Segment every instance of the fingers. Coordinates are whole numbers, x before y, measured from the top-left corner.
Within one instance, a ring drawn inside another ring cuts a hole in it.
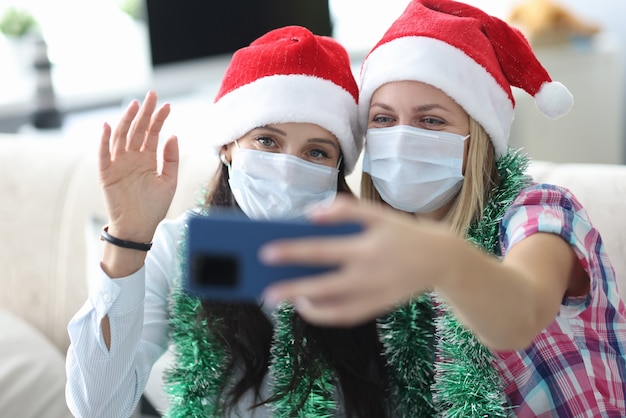
[[[168,138],[164,145],[163,152],[163,164],[161,176],[168,177],[174,178],[173,179],[176,184],[178,178],[179,156],[179,151],[177,138],[176,136],[172,136]]]
[[[293,301],[294,306],[297,312],[309,323],[320,326],[346,327],[357,326],[382,315],[390,309],[378,303],[376,298],[372,298],[368,301],[350,296],[339,300],[321,302],[305,298],[298,298]]]
[[[111,127],[106,122],[103,127],[99,149],[99,160],[98,158],[99,168],[100,172],[106,170],[110,164],[111,159],[110,150],[110,145]]]
[[[127,149],[132,150],[139,150],[143,144],[151,124],[152,116],[156,107],[157,99],[156,93],[150,90],[146,95],[143,103],[131,125],[127,141]]]
[[[259,259],[266,264],[299,264],[323,266],[329,266],[341,264],[347,260],[353,260],[359,257],[361,237],[362,233],[357,233],[346,237],[334,236],[319,238],[308,238],[276,240],[262,246],[259,251]]]
[[[346,283],[346,280],[333,273],[315,278],[281,282],[268,287],[263,295],[265,302],[272,306],[276,306],[281,302],[287,300],[292,302],[300,315],[309,322],[320,325],[346,326],[355,325],[377,316],[384,312],[387,305],[381,302],[386,299],[381,289],[355,286],[354,282]]]
[[[155,92],[149,91],[146,95],[144,100],[140,107],[138,100],[133,100],[128,106],[114,132],[112,140],[110,144],[110,149],[113,155],[118,155],[127,150],[137,150],[146,149],[153,152],[156,152],[158,145],[159,134],[170,112],[170,104],[165,104],[155,112],[157,101],[157,96]]]
[[[357,200],[349,198],[345,196],[338,195],[332,205],[326,206],[321,206],[313,210],[311,214],[311,221],[318,223],[336,223],[347,222],[358,223],[366,227],[375,223],[380,217],[380,209],[386,208],[368,206]]]
[[[110,149],[113,155],[117,155],[126,150],[126,140],[128,133],[128,131],[139,109],[139,104],[137,100],[133,100],[128,106],[116,128],[113,134],[112,141],[110,145]]]
[[[171,109],[169,103],[166,103],[158,110],[152,119],[148,129],[147,134],[144,142],[140,146],[149,151],[156,152],[158,145],[158,141],[161,130],[166,120],[169,115]],[[135,144],[133,141],[133,147]]]
[[[267,264],[288,264],[292,263],[314,265],[338,265],[350,260],[358,259],[362,252],[363,236],[365,232],[344,236],[340,236],[297,238],[273,241],[265,245],[260,249],[259,258]],[[348,222],[361,224],[366,228],[375,222],[376,218],[370,209],[350,199],[339,199],[328,208],[314,210],[315,222],[327,224],[334,223]]]
[[[279,282],[269,286],[264,292],[264,300],[271,305],[276,305],[283,300],[294,300],[299,297],[312,298],[332,298],[350,289],[350,285],[346,285],[345,280],[337,280],[337,275],[333,273],[329,273],[309,278],[304,278]]]

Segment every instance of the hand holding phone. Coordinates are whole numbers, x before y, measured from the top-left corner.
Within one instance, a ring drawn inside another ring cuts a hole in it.
[[[301,221],[251,220],[246,217],[232,214],[195,215],[189,219],[186,246],[186,264],[183,287],[185,291],[204,299],[233,302],[240,301],[258,301],[266,286],[276,281],[318,274],[327,271],[333,267],[294,265],[268,266],[262,263],[257,256],[261,246],[268,242],[276,239],[350,234],[362,231],[362,226],[353,223],[345,224],[320,225]]]

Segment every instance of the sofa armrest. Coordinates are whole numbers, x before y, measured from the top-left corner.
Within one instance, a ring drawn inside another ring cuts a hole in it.
[[[558,163],[543,161],[533,161],[529,168],[529,172],[536,181],[564,186],[570,190],[580,201],[587,211],[592,222],[600,232],[615,271],[621,296],[626,301],[626,166],[614,164],[570,163]]]

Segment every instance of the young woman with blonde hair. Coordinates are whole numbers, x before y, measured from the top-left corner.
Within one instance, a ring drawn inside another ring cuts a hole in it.
[[[361,222],[365,232],[350,237],[269,243],[260,254],[267,263],[313,263],[338,267],[335,271],[319,276],[285,282],[266,289],[266,300],[276,303],[288,299],[305,319],[317,324],[343,326],[378,318],[380,336],[388,364],[391,393],[395,395],[397,416],[501,417],[514,415],[521,417],[626,417],[626,304],[620,299],[614,272],[600,236],[579,201],[569,190],[555,185],[534,183],[525,173],[528,157],[507,147],[515,104],[511,87],[519,87],[533,96],[539,111],[552,118],[565,115],[574,101],[564,85],[551,80],[520,31],[472,6],[448,0],[413,0],[364,60],[361,72],[359,117],[366,134],[362,196],[368,204],[361,205],[339,199],[332,208],[320,209],[313,216],[314,222]]]

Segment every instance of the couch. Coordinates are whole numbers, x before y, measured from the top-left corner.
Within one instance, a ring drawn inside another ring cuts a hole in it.
[[[98,186],[96,164],[98,132],[90,138],[79,140],[52,136],[0,135],[0,289],[0,417],[39,417],[63,418],[70,416],[64,401],[65,370],[64,359],[69,342],[66,330],[67,323],[86,298],[88,286],[88,264],[97,263],[100,249],[99,229],[105,220],[102,197]],[[593,221],[600,230],[621,282],[621,293],[626,299],[626,165],[570,164],[535,161],[529,170],[537,180],[563,185],[570,188],[585,205]],[[175,216],[195,202],[206,180],[212,175],[219,162],[207,145],[181,143],[181,160],[178,189],[168,216]],[[157,372],[146,390],[146,397],[158,408],[163,408],[164,401]],[[358,167],[348,180],[356,191],[359,180]]]

